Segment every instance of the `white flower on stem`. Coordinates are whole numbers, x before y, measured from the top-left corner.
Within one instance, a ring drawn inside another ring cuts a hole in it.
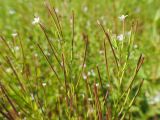
[[[124,21],[125,19],[128,15],[122,15],[118,17],[120,21]]]
[[[124,36],[125,35],[121,34],[117,36],[117,40],[119,41],[123,41],[124,40]]]
[[[19,34],[15,33],[10,34],[13,36],[11,37],[15,37]]]
[[[35,24],[38,24],[40,22],[40,18],[39,17],[35,17],[33,21],[32,22],[33,26]]]

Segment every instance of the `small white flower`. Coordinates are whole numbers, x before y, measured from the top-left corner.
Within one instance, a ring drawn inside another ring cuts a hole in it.
[[[40,22],[40,18],[39,17],[35,17],[33,21],[32,20],[32,24],[38,24]]]
[[[88,76],[92,75],[91,74],[90,70],[89,72],[88,70]]]
[[[98,20],[97,19],[97,24],[100,25],[100,21]]]
[[[120,15],[122,16],[118,17],[120,21],[124,21],[125,19],[128,15]]]
[[[157,94],[157,95],[153,97],[149,100],[149,104],[156,104],[160,102],[160,93]]]
[[[130,31],[126,33],[126,35],[131,36],[131,31]]]
[[[12,71],[12,69],[11,68],[7,68],[6,71],[7,73],[11,73]]]
[[[10,34],[13,36],[11,37],[15,37],[19,34],[15,33]]]
[[[92,101],[93,99],[92,98],[88,98],[88,101]]]
[[[45,55],[51,56],[49,55],[51,54],[47,51],[44,51]]]
[[[61,90],[65,89],[61,86],[60,89]]]
[[[102,49],[101,51],[100,49],[99,54],[103,54],[104,53]]]
[[[138,46],[136,43],[133,47],[136,49]]]
[[[19,49],[19,46],[18,46],[14,47],[15,52],[16,51],[19,51],[20,47]]]
[[[106,87],[110,87],[110,84],[106,84]]]
[[[12,15],[16,13],[15,10],[9,10],[9,14]]]
[[[81,94],[82,98],[84,98],[86,96],[83,94]]]
[[[100,86],[99,85],[99,83],[96,83],[96,87]]]
[[[117,40],[122,41],[123,41],[124,37],[123,34],[121,34],[117,36]]]
[[[36,53],[33,55],[36,57],[38,57],[38,54]]]
[[[42,86],[45,87],[46,85],[46,83],[42,83]]]
[[[84,73],[83,75],[83,79],[86,80],[87,78],[87,77]]]
[[[91,75],[94,76],[95,76],[95,73],[93,69],[91,71]]]
[[[84,6],[83,11],[86,12],[88,11],[88,7],[86,6]]]
[[[59,11],[59,9],[57,8],[55,8],[55,12],[58,13]]]
[[[29,94],[31,95],[31,99],[33,102],[34,98],[34,95],[33,94]]]

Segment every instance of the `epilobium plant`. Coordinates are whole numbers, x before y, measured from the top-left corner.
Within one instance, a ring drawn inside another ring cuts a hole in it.
[[[101,62],[90,62],[92,56],[90,52],[91,46],[90,47],[91,42],[87,33],[82,33],[83,42],[80,50],[77,45],[77,38],[80,39],[78,35],[76,37],[75,24],[75,17],[74,12],[72,13],[71,32],[71,38],[67,33],[63,27],[61,20],[56,9],[52,8],[49,4],[45,4],[50,17],[53,21],[56,33],[51,36],[52,30],[48,30],[49,28],[45,27],[44,23],[40,21],[39,17],[35,17],[31,24],[37,24],[39,27],[39,33],[40,37],[45,36],[46,42],[41,43],[34,40],[32,40],[32,47],[30,51],[23,43],[19,34],[13,35],[13,37],[17,36],[15,44],[9,44],[5,38],[1,36],[1,40],[4,45],[5,52],[1,54],[2,63],[1,66],[1,75],[0,88],[1,92],[0,101],[0,111],[4,118],[11,119],[38,119],[36,120],[45,119],[91,119],[107,120],[118,119],[122,120],[124,119],[128,119],[132,117],[132,113],[131,109],[134,104],[142,86],[143,80],[137,80],[137,76],[145,57],[141,55],[132,69],[129,65],[130,61],[130,57],[132,50],[135,32],[137,26],[133,25],[131,29],[131,33],[128,38],[124,33],[115,38],[113,33],[106,30],[101,21],[97,22],[99,27],[98,29],[102,39],[104,38],[103,45],[99,55],[102,59]],[[124,21],[127,16],[121,15],[120,20]],[[56,39],[61,42],[52,42],[52,38]],[[16,53],[11,50],[15,47]],[[83,9],[87,12],[87,7]],[[122,41],[124,42],[117,42],[117,40]],[[134,73],[130,71],[134,69]],[[32,54],[27,54],[28,51]]]

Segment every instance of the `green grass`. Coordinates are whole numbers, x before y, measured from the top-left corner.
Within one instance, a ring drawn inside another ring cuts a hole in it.
[[[37,1],[29,0],[0,0],[0,91],[0,119],[25,119],[29,120],[50,119],[69,119],[77,120],[90,119],[101,120],[106,119],[121,120],[126,119],[141,120],[160,119],[160,100],[159,93],[160,89],[159,85],[160,81],[159,57],[160,51],[159,47],[160,39],[160,13],[159,0],[135,0],[131,1],[125,0],[83,0],[85,1],[77,0],[73,1],[67,0],[50,0],[47,4],[42,0]],[[36,24],[32,24],[35,17],[40,17],[40,22]],[[124,21],[119,20],[120,15],[128,15]],[[123,36],[123,41],[118,40],[119,35]]]

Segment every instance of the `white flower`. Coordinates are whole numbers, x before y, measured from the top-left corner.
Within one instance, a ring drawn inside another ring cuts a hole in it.
[[[33,101],[34,100],[34,96],[31,92],[30,96],[31,94],[31,100]]]
[[[138,46],[136,43],[133,47],[136,49]]]
[[[91,71],[91,75],[94,76],[95,76],[95,73],[93,69]]]
[[[83,79],[86,80],[87,78],[87,77],[84,73],[83,75]]]
[[[92,101],[93,99],[92,98],[88,98],[88,101]]]
[[[126,33],[126,35],[131,36],[131,31],[130,31]]]
[[[157,95],[153,97],[149,100],[149,104],[156,104],[160,102],[160,93],[157,94]]]
[[[58,13],[59,11],[59,9],[57,8],[55,8],[55,12]]]
[[[38,57],[38,54],[36,53],[33,55],[36,57]]]
[[[12,69],[11,68],[7,68],[6,71],[7,73],[11,73],[12,71]]]
[[[99,83],[96,83],[96,87],[100,86],[99,85]]]
[[[42,86],[45,87],[46,85],[46,83],[42,83]]]
[[[84,6],[83,11],[86,12],[88,11],[88,7],[86,6]]]
[[[40,22],[40,18],[39,17],[35,17],[33,21],[32,20],[32,24],[36,24]]]
[[[15,10],[9,10],[9,14],[12,15],[16,13]]]
[[[91,107],[90,109],[89,107],[88,114],[90,114],[94,113],[94,109]]]
[[[103,54],[104,53],[102,49],[101,51],[100,49],[99,54]]]
[[[120,21],[124,21],[125,19],[128,15],[120,15],[122,16],[118,17]]]
[[[88,76],[92,75],[91,74],[90,70],[89,72],[88,70]]]
[[[123,41],[124,37],[123,34],[121,34],[117,36],[117,40],[122,41]]]
[[[15,52],[16,51],[19,51],[20,47],[19,49],[19,46],[18,46],[14,47]]]
[[[17,33],[12,33],[12,35],[11,33],[12,37],[16,37],[17,35]]]

